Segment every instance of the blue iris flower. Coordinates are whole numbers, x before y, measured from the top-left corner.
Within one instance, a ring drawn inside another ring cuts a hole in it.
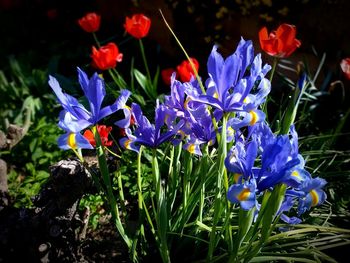
[[[326,185],[327,182],[324,179],[320,178],[316,177],[318,178],[314,178],[304,181],[300,188],[301,191],[305,193],[304,197],[300,198],[298,208],[298,215],[301,215],[312,207],[317,206],[321,204],[326,200],[327,196],[325,192],[321,189]]]
[[[157,104],[155,112],[155,125],[151,124],[147,118],[143,114],[141,109],[139,105],[135,103],[132,104],[131,110],[135,117],[135,122],[136,128],[133,136],[130,129],[126,129],[126,133],[127,137],[120,140],[120,144],[125,148],[137,151],[140,144],[151,148],[156,148],[163,143],[170,140],[178,131],[182,126],[184,122],[181,120],[176,124],[171,129],[164,132],[161,130],[165,123],[167,115],[166,114],[166,109],[164,105],[160,105],[157,100]]]
[[[255,141],[252,141],[247,144],[243,142],[238,141],[235,146],[231,148],[225,160],[225,165],[228,171],[232,172],[234,175],[234,179],[236,183],[242,181],[242,179],[247,180],[253,177],[253,168],[255,160],[257,156],[257,145]]]
[[[86,138],[79,133],[67,132],[67,133],[60,136],[57,141],[60,148],[64,150],[73,149],[73,150],[82,149],[93,149],[93,147]]]
[[[53,90],[64,110],[60,114],[60,119],[59,126],[64,129],[74,132],[78,132],[88,127],[89,126],[97,124],[97,122],[124,107],[126,101],[130,95],[129,90],[122,90],[119,98],[111,105],[102,107],[102,103],[106,94],[103,80],[96,73],[89,79],[86,74],[82,70],[78,68],[78,74],[80,85],[88,102],[90,107],[90,111],[86,109],[83,105],[79,103],[77,99],[63,92],[57,80],[53,77],[49,75],[49,84]]]
[[[209,78],[206,82],[207,89],[206,94],[191,94],[194,100],[202,102],[212,106],[224,112],[244,111],[244,101],[255,85],[257,81],[262,81],[271,67],[268,64],[261,68],[261,59],[260,54],[254,58],[254,51],[252,42],[241,39],[235,53],[225,59],[217,52],[217,46],[214,46],[210,55],[207,63]],[[251,70],[247,70],[249,66]],[[265,89],[269,91],[269,87]],[[261,92],[261,94],[265,94],[265,92]],[[269,82],[264,80],[264,83]]]
[[[256,184],[254,179],[250,180],[240,184],[234,184],[230,186],[227,193],[227,197],[230,202],[235,203],[239,203],[242,209],[245,210],[249,210],[255,206],[256,204]]]
[[[53,77],[49,75],[49,84],[56,95],[59,102],[62,105],[63,109],[60,113],[58,126],[67,132],[65,134],[59,137],[58,142],[59,147],[63,149],[70,149],[83,148],[91,149],[92,147],[89,143],[80,133],[80,131],[92,125],[95,125],[99,121],[105,117],[124,107],[127,99],[130,95],[129,90],[122,90],[121,95],[112,105],[102,107],[103,100],[106,94],[103,80],[96,73],[89,79],[86,74],[82,70],[78,68],[78,76],[80,85],[89,104],[90,111],[85,108],[77,99],[63,92],[57,80]]]
[[[295,201],[295,198],[291,196],[286,196],[277,214],[278,215],[280,215],[281,220],[289,224],[297,224],[301,223],[301,219],[297,217],[290,217],[285,214],[285,212],[289,212],[293,206]]]

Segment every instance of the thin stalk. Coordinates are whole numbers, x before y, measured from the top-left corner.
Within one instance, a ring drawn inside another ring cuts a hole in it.
[[[202,163],[201,180],[200,200],[199,205],[199,214],[198,218],[199,222],[202,222],[203,220],[203,211],[205,199],[205,183],[207,172],[208,161],[209,155],[208,144],[206,144],[203,150],[204,154],[202,158]]]
[[[141,54],[143,61],[146,71],[148,79],[150,82],[150,84],[152,79],[151,77],[147,61],[144,49],[144,45],[143,44],[142,39],[139,39],[139,43],[141,52]]]
[[[181,49],[184,53],[186,57],[189,62],[194,73],[198,82],[203,93],[204,94],[206,93],[205,90],[204,86],[200,78],[199,77],[198,72],[195,67],[189,56],[179,40],[176,35],[171,28],[164,16],[161,10],[159,9],[161,15],[167,27],[173,36],[180,47]]]
[[[273,62],[273,64],[269,80],[270,82],[271,84],[275,73],[276,67],[278,63],[279,59],[276,57],[274,57]]]
[[[142,202],[143,204],[142,186],[141,163],[141,159],[143,147],[142,145],[139,150],[137,162],[137,177],[138,195],[138,204],[140,215],[143,208]]]
[[[125,200],[124,196],[123,187],[122,176],[120,171],[117,171],[116,173],[118,186],[119,192],[119,197],[121,205],[122,211],[124,216],[127,215],[125,204]]]
[[[198,72],[188,54],[177,37],[176,35],[171,28],[164,16],[161,10],[159,9],[161,15],[164,21],[164,22],[169,30],[184,53],[191,66],[192,69],[203,94],[205,95],[206,93],[205,88],[199,76]],[[212,112],[211,113],[212,122],[218,138],[218,142],[220,140],[218,130],[218,126],[215,118]]]
[[[207,257],[207,262],[211,262],[213,257],[213,253],[217,243],[216,236],[216,229],[218,221],[221,215],[222,193],[222,182],[225,171],[225,164],[224,164],[227,152],[226,135],[227,131],[226,130],[228,116],[225,113],[222,120],[222,127],[221,138],[218,155],[219,160],[218,165],[218,172],[216,184],[216,189],[214,205],[214,211],[212,231],[211,230],[210,236],[209,247]]]
[[[117,86],[121,89],[123,88],[116,76],[114,74],[112,70],[110,69],[108,69],[108,72]]]
[[[99,49],[101,46],[96,34],[94,33],[96,32],[92,32],[92,35],[95,42]]]

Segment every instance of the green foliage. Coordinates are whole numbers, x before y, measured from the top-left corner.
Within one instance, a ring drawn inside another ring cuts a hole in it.
[[[49,166],[63,157],[64,153],[57,148],[56,143],[57,138],[61,132],[57,129],[56,120],[56,111],[52,94],[49,91],[47,85],[47,72],[39,69],[27,70],[23,64],[13,58],[10,58],[9,68],[9,72],[0,71],[0,90],[3,95],[0,98],[0,116],[3,121],[0,124],[0,129],[6,132],[9,123],[18,125],[24,128],[25,132],[24,137],[15,147],[8,151],[1,152],[1,157],[7,162],[9,169],[9,191],[14,203],[15,207],[31,206],[31,198],[39,192],[41,185],[45,182],[49,175]]]

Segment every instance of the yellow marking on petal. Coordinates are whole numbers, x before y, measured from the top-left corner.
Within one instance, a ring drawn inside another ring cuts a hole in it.
[[[126,149],[130,149],[130,143],[133,141],[129,139],[124,142],[124,146]]]
[[[291,174],[293,177],[298,177],[296,178],[301,179],[301,177],[298,171],[294,170]]]
[[[228,131],[229,136],[233,136],[235,132],[235,131],[232,127],[228,127],[227,131]]]
[[[77,149],[76,139],[75,141],[76,134],[75,133],[71,133],[68,135],[67,144],[73,149]]]
[[[213,139],[209,141],[208,144],[210,146],[214,145],[214,139]]]
[[[164,123],[167,123],[168,117],[169,119],[169,114],[166,114],[164,118]]]
[[[188,104],[191,100],[191,98],[189,97],[187,97],[184,103],[184,107],[187,111],[188,107]]]
[[[318,193],[314,190],[312,190],[308,193],[310,193],[312,201],[311,206],[316,206],[319,202],[319,197]]]
[[[183,132],[185,131],[180,130],[179,129],[177,133],[180,134],[181,138],[183,138],[187,135]]]
[[[103,74],[104,73],[101,73],[97,75],[102,79],[104,79]]]
[[[194,152],[195,154],[195,145],[194,144],[190,144],[187,148],[188,151],[193,154]]]
[[[243,103],[247,104],[248,102],[249,104],[250,100],[247,96],[243,101]]]
[[[237,195],[237,199],[240,201],[244,201],[247,200],[250,194],[250,190],[246,188],[245,188]]]
[[[259,118],[256,112],[252,110],[252,111],[249,112],[251,116],[251,120],[249,124],[252,126],[253,125],[257,122]]]
[[[124,104],[124,108],[130,110],[131,112],[131,108],[129,106],[125,105]]]
[[[213,95],[214,98],[218,99],[219,95],[218,92],[215,92]]]
[[[235,183],[238,183],[240,178],[241,178],[242,174],[236,173],[233,175]]]

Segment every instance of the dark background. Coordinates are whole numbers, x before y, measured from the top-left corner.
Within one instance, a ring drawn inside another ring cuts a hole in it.
[[[42,0],[0,0],[1,39],[0,44],[0,69],[6,72],[9,66],[8,59],[11,55],[28,68],[47,68],[50,74],[58,73],[72,79],[76,79],[76,66],[92,72],[90,54],[94,42],[91,34],[85,32],[77,25],[77,20],[85,14],[92,11],[99,13],[102,18],[101,27],[97,35],[102,44],[112,41],[116,43],[124,56],[123,62],[117,65],[117,70],[125,76],[129,76],[131,57],[135,57],[136,67],[142,67],[139,51],[138,42],[126,35],[123,26],[125,17],[137,13],[144,13],[153,20],[149,36],[143,39],[151,71],[155,73],[155,68],[158,64],[161,69],[178,65],[185,57],[163,22],[158,9],[161,9],[189,54],[197,58],[200,64],[200,74],[206,77],[206,61],[213,44],[218,44],[224,56],[232,53],[241,37],[253,40],[257,52],[261,52],[258,39],[258,32],[265,25],[270,30],[275,29],[282,23],[294,24],[297,29],[297,37],[302,43],[301,47],[288,58],[294,67],[301,61],[307,64],[311,74],[315,72],[324,53],[326,54],[326,59],[316,83],[317,87],[328,93],[328,96],[318,99],[321,106],[314,114],[318,122],[318,128],[328,130],[334,127],[348,107],[350,87],[349,82],[342,74],[339,64],[342,58],[350,56],[350,39],[348,17],[350,1],[342,0],[297,0],[293,1],[269,0],[252,0],[248,1],[236,0],[212,0],[208,1],[192,0],[117,1],[107,0],[46,1]],[[277,69],[295,82],[298,78],[297,74]],[[281,88],[279,78],[274,78],[273,92]],[[338,79],[343,82],[343,89],[331,84]],[[272,63],[271,57],[263,53],[264,62]],[[168,87],[162,86],[162,91],[167,92]]]

